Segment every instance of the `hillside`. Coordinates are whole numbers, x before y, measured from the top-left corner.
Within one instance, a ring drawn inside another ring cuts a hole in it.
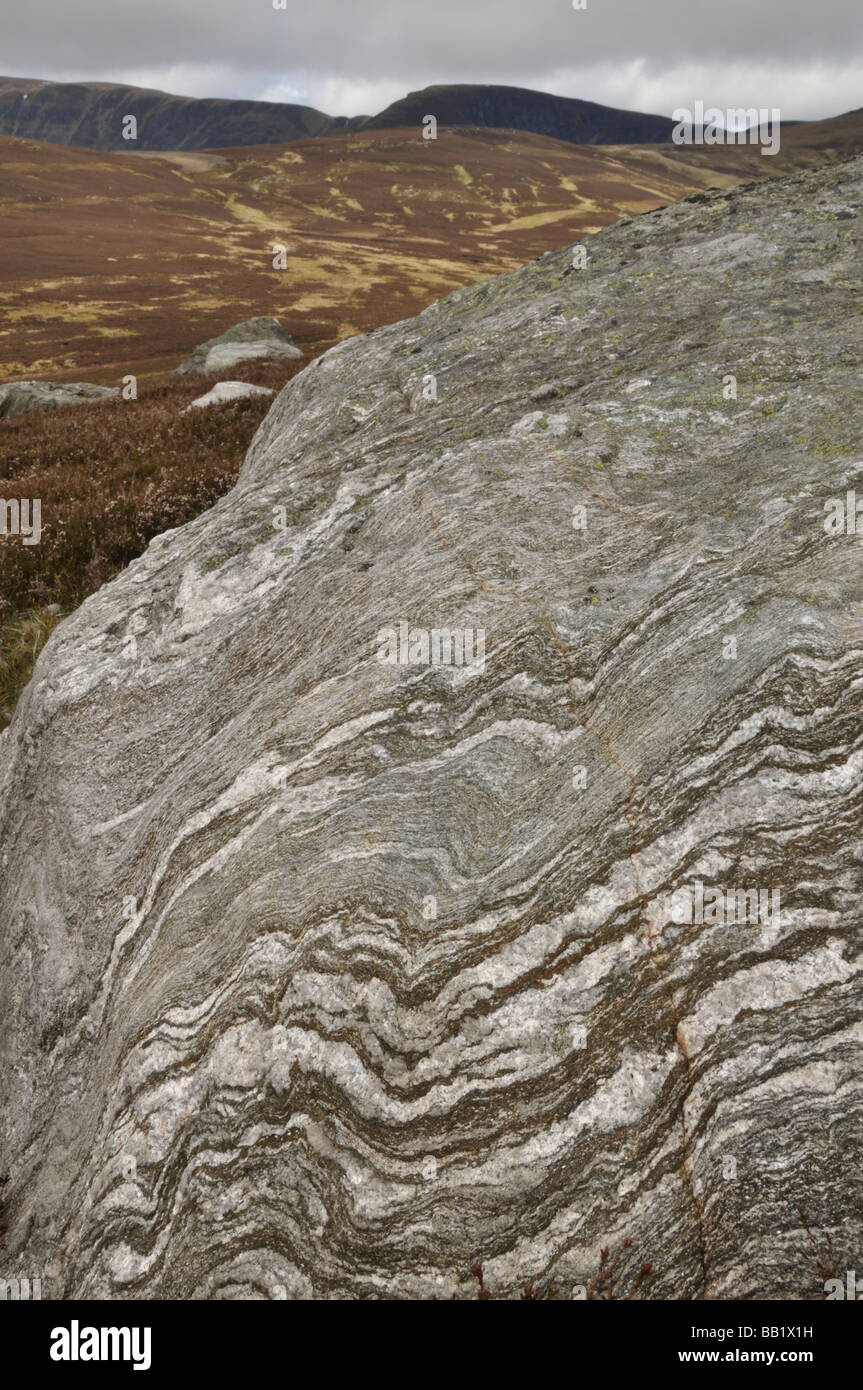
[[[673,126],[670,118],[616,109],[595,103],[522,88],[496,85],[463,84],[459,85],[434,85],[408,95],[364,123],[371,128],[419,125],[426,114],[435,114],[439,125],[489,127],[510,130],[524,130],[581,145],[590,144],[668,143]]]
[[[0,381],[28,375],[115,382],[128,372],[145,375],[169,370],[199,342],[254,314],[275,314],[308,355],[346,336],[413,314],[442,293],[519,264],[620,218],[652,208],[713,184],[770,174],[774,163],[746,150],[686,151],[673,147],[579,147],[535,135],[448,129],[428,143],[413,129],[339,133],[293,144],[157,156],[90,151],[0,137],[0,255],[5,270],[0,295]],[[286,246],[289,266],[281,273],[272,269],[272,245]]]
[[[257,101],[189,98],[144,88],[100,82],[59,83],[30,79],[0,77],[0,134],[95,149],[128,151],[131,142],[123,138],[123,118],[133,113],[139,125],[135,149],[192,149],[239,144],[280,143],[347,127],[350,122],[331,117],[306,106]]]
[[[793,127],[782,127],[782,151],[791,157],[808,153],[820,161],[830,161],[849,157],[863,151],[863,108],[830,119],[814,122],[803,122]]]

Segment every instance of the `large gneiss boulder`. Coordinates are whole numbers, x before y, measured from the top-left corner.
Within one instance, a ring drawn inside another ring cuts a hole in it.
[[[218,336],[199,345],[175,370],[175,374],[199,373],[229,370],[243,363],[256,360],[271,361],[282,359],[299,359],[303,355],[274,317],[258,316],[239,323]]]
[[[860,319],[848,309],[861,277],[861,160],[770,184],[692,198],[587,239],[588,263],[571,248],[436,303],[416,318],[340,344],[284,388],[255,436],[236,489],[193,523],[165,535],[53,633],[0,747],[0,1108],[9,1231],[3,1274],[42,1274],[45,1298],[474,1298],[478,1259],[492,1296],[515,1296],[528,1279],[568,1297],[595,1274],[603,1245],[622,1250],[614,1284],[652,1299],[823,1298],[804,1225],[844,1270],[861,1267],[863,643],[863,548],[849,528],[863,484]]]
[[[26,380],[0,385],[0,419],[14,417],[40,409],[80,405],[120,396],[120,388],[99,386],[91,383],[57,383],[35,380]]]

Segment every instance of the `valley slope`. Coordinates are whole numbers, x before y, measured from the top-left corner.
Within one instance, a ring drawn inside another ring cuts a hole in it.
[[[128,371],[142,376],[168,371],[199,342],[254,314],[276,315],[308,356],[342,338],[415,313],[442,293],[513,267],[626,216],[646,211],[705,187],[772,175],[780,166],[747,147],[684,150],[673,146],[576,146],[542,136],[501,131],[442,129],[436,141],[424,141],[418,128],[351,131],[290,144],[153,155],[90,151],[0,136],[0,261],[0,381],[29,376],[117,383]],[[273,245],[286,247],[287,269],[273,270]]]

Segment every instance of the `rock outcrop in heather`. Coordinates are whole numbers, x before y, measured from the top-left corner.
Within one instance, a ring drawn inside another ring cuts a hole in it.
[[[119,397],[120,387],[107,387],[89,383],[58,383],[36,380],[22,380],[0,385],[0,419],[10,418],[44,408],[54,408],[87,404],[98,400]]]
[[[277,319],[265,316],[256,316],[231,327],[219,335],[197,346],[193,351],[175,370],[175,374],[204,373],[229,369],[253,361],[276,361],[282,359],[300,359],[303,354],[294,344]]]
[[[476,1260],[493,1297],[515,1296],[527,1280],[569,1297],[626,1238],[617,1279],[656,1299],[823,1297],[802,1220],[844,1268],[860,1268],[861,992],[863,551],[852,524],[863,481],[859,372],[863,161],[769,184],[693,198],[586,239],[587,263],[572,247],[435,304],[416,318],[339,345],[285,387],[256,435],[236,490],[191,524],[167,534],[54,632],[0,747],[1,1169],[9,1169],[4,1275],[42,1275],[44,1298],[474,1298]]]

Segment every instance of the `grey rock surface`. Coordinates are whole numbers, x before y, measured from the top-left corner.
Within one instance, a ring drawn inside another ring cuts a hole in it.
[[[255,385],[250,383],[233,381],[216,382],[211,390],[194,400],[184,409],[183,414],[194,408],[206,408],[215,404],[220,404],[230,400],[241,399],[256,395],[274,395],[273,389]]]
[[[245,362],[254,360],[269,361],[285,358],[298,359],[303,355],[275,317],[257,316],[237,324],[220,335],[201,344],[175,369],[175,374],[228,370]]]
[[[863,482],[861,160],[770,184],[690,199],[588,238],[588,268],[575,271],[571,248],[437,303],[413,319],[340,344],[286,385],[260,427],[235,490],[191,524],[167,534],[56,629],[0,745],[0,1166],[10,1170],[4,1275],[43,1273],[43,1296],[98,1298],[473,1298],[470,1264],[481,1259],[492,1295],[513,1297],[528,1279],[569,1292],[590,1280],[604,1245],[621,1246],[620,1289],[654,1262],[640,1298],[822,1298],[798,1206],[818,1243],[830,1236],[841,1269],[860,1267],[863,550],[859,536],[824,524]],[[738,920],[736,890],[756,893],[757,920]]]
[[[14,417],[39,409],[79,405],[120,395],[120,388],[101,386],[89,383],[57,383],[35,380],[25,380],[0,385],[0,419]]]

